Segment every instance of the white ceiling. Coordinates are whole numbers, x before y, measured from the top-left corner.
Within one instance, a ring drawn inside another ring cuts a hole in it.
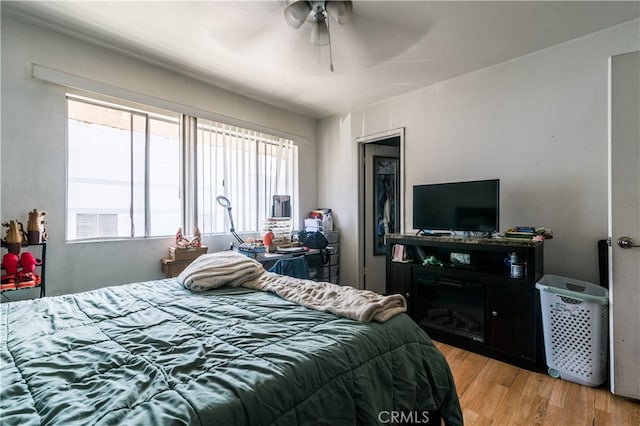
[[[316,118],[347,111],[498,63],[614,25],[640,17],[640,1],[535,2],[513,1],[444,1],[364,1],[354,0],[352,20],[343,26],[332,23],[331,34],[335,72],[329,72],[328,48],[309,45],[309,24],[296,31],[284,22],[282,1],[178,1],[166,2],[144,1],[43,1],[2,2],[2,12],[20,16],[29,20],[117,50],[247,96],[296,112]]]

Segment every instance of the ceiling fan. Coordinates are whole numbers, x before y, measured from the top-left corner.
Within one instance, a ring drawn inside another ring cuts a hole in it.
[[[311,30],[310,44],[320,46],[328,45],[330,58],[330,71],[334,71],[331,49],[331,41],[329,27],[330,17],[339,24],[342,25],[349,21],[353,8],[351,0],[339,1],[318,1],[296,0],[287,0],[284,15],[286,23],[296,29],[300,28],[306,21],[312,25]]]

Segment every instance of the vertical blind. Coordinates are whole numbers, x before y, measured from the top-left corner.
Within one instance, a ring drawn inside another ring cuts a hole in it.
[[[274,195],[290,195],[295,203],[297,187],[297,149],[292,140],[230,125],[197,118],[196,145],[196,156],[198,225],[202,233],[227,232],[230,226],[226,210],[216,203],[216,196],[223,195],[231,201],[233,216],[236,232],[261,230],[261,222],[270,217]]]

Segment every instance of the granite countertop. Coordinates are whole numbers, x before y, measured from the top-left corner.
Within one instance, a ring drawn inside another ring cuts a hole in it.
[[[418,244],[417,243],[429,241],[429,242],[450,243],[493,245],[499,246],[503,245],[523,247],[533,247],[537,245],[542,245],[544,241],[535,241],[527,239],[511,238],[482,238],[472,237],[450,236],[429,236],[394,234],[390,234],[386,238],[401,239]]]

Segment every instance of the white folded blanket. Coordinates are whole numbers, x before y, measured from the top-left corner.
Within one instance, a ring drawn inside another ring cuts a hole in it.
[[[265,271],[261,264],[255,260],[244,255],[233,251],[223,251],[202,255],[197,258],[183,270],[177,278],[180,283],[190,290],[198,292],[220,287],[225,285],[236,287],[248,281],[256,279],[261,274]]]
[[[223,251],[202,255],[195,260],[177,277],[179,282],[192,291],[200,292],[227,285],[233,287],[241,286],[246,288],[274,293],[285,299],[312,309],[328,312],[362,322],[384,322],[395,315],[406,311],[406,301],[402,295],[383,296],[373,292],[325,282],[318,282],[290,277],[265,271],[260,263],[242,254],[232,251]]]
[[[271,292],[276,294],[285,299],[313,309],[332,313],[362,322],[369,322],[374,321],[383,322],[398,314],[406,311],[406,301],[402,295],[395,295],[383,296],[371,291],[361,290],[348,286],[342,286],[326,282],[318,282],[285,276],[265,271],[258,279],[244,282],[242,287]]]

